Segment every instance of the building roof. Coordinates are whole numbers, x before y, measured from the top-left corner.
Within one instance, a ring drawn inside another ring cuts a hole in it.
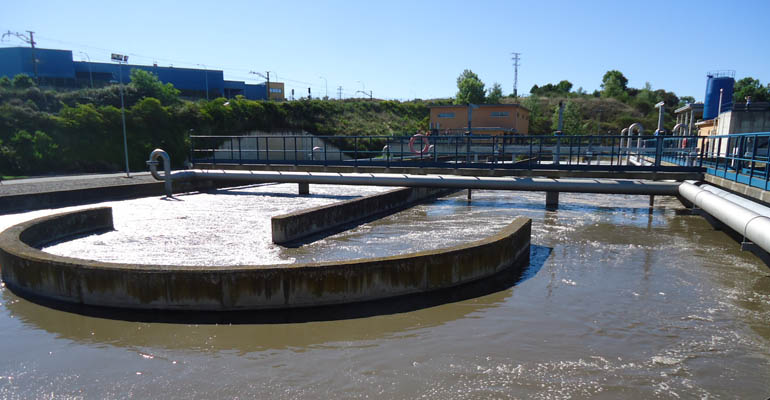
[[[477,107],[516,107],[528,111],[532,111],[527,108],[523,106],[518,103],[511,103],[509,104],[478,104]],[[462,104],[458,105],[435,105],[429,106],[430,109],[435,108],[456,108],[460,107],[463,108],[467,108],[467,104]]]
[[[691,103],[684,106],[675,109],[674,113],[677,114],[684,112],[691,111],[689,110],[698,111],[703,111],[704,105],[703,103]]]

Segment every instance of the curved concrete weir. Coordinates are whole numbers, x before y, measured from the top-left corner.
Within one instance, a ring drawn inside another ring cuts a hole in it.
[[[0,259],[3,280],[10,289],[20,294],[77,304],[123,308],[210,311],[273,309],[303,307],[360,302],[449,288],[495,275],[510,268],[524,269],[529,263],[531,226],[531,219],[518,217],[497,233],[481,240],[452,247],[388,257],[332,262],[283,265],[248,265],[212,267],[125,264],[100,262],[52,255],[39,250],[42,245],[76,236],[113,229],[112,208],[96,208],[44,217],[13,226],[0,234]]]

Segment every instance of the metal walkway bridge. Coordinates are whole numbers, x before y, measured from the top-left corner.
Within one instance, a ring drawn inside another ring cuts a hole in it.
[[[681,136],[494,136],[475,135],[455,136],[317,136],[311,135],[211,136],[190,136],[190,159],[193,168],[208,169],[325,172],[355,172],[490,176],[544,176],[554,178],[571,177],[670,180],[701,179],[707,173],[768,191],[770,170],[768,141],[770,132],[709,137]]]

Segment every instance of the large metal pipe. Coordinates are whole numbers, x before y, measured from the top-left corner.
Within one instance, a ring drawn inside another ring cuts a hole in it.
[[[698,187],[722,198],[766,217],[770,217],[770,207],[762,205],[750,200],[721,189],[711,185],[701,184]],[[686,182],[694,184],[694,181],[688,181]]]
[[[161,180],[165,181],[164,188],[167,196],[171,198],[173,194],[172,187],[171,171],[170,162],[170,158],[164,150],[160,149],[156,149],[151,152],[148,162],[146,162],[149,167],[152,176],[157,180]],[[158,159],[162,159],[164,166],[164,177],[160,176],[157,169]]]
[[[249,183],[265,183],[269,182],[350,185],[367,185],[405,187],[435,187],[442,188],[543,191],[588,193],[677,195],[678,182],[645,181],[639,180],[524,178],[508,177],[470,177],[435,175],[375,174],[300,172],[259,171],[232,170],[228,171],[191,170],[184,172],[192,173],[194,179],[231,181]],[[191,175],[187,175],[182,179],[190,179]],[[177,179],[174,172],[171,179]]]
[[[589,193],[656,195],[676,195],[679,182],[605,179],[583,179],[567,178],[563,179],[541,178],[491,177],[460,176],[356,173],[344,173],[229,170],[191,170],[170,172],[169,156],[162,149],[157,149],[152,152],[148,163],[153,177],[158,180],[165,180],[167,193],[171,193],[171,182],[189,180],[213,180],[248,183],[267,183],[271,182],[286,183],[328,184],[345,185],[367,185],[405,187],[425,187],[471,189],[538,191]],[[157,158],[163,159],[166,173],[162,176],[157,173]]]
[[[637,143],[636,145],[637,149],[641,148],[641,136],[643,133],[643,127],[639,122],[631,124],[627,129],[628,129],[627,147],[630,148],[631,146],[631,137],[636,131],[637,139]],[[626,164],[629,164],[630,160],[630,151],[628,151],[626,155]],[[637,153],[638,155],[638,150]]]
[[[673,127],[672,132],[673,135],[685,136],[687,133],[688,125],[684,123],[678,123]]]
[[[661,101],[654,106],[659,109],[659,114],[657,128],[654,133],[655,135],[656,136],[665,134],[665,130],[663,126],[664,124],[664,116],[665,102]]]
[[[690,183],[684,182],[679,187],[679,193],[686,199],[732,229],[764,250],[770,253],[770,217],[755,212]]]

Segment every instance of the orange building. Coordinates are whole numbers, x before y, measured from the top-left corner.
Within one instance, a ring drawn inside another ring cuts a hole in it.
[[[284,86],[284,82],[270,82],[269,87],[269,92],[270,100],[284,101],[285,99]]]
[[[473,109],[471,115],[471,130],[473,134],[488,135],[524,135],[528,134],[530,111],[518,104],[485,104]],[[433,134],[448,134],[452,135],[463,134],[468,131],[468,120],[469,114],[467,105],[450,105],[446,106],[430,106],[430,128]]]

